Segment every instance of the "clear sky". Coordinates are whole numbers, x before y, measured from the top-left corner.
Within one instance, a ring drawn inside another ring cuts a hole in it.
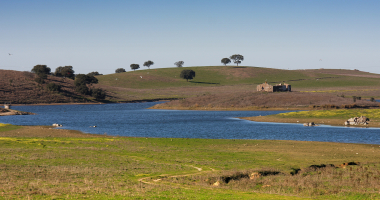
[[[140,64],[140,70],[145,61],[152,60],[155,64],[150,68],[160,68],[175,67],[174,62],[182,60],[185,66],[202,66],[221,65],[221,59],[236,54],[242,54],[245,59],[241,65],[286,69],[314,69],[319,68],[356,69],[380,74],[380,0],[374,0],[263,0],[259,1],[253,0],[124,0],[117,1],[76,0],[0,0],[0,69],[10,69],[29,72],[36,64],[45,64],[54,71],[56,67],[72,65],[76,73],[87,73],[94,71],[105,74],[113,73],[118,68],[125,68],[128,72],[132,63]]]

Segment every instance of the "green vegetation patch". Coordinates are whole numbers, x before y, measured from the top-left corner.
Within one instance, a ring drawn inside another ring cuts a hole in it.
[[[338,110],[321,110],[305,111],[282,113],[273,116],[276,116],[274,117],[287,118],[312,118],[325,119],[323,118],[330,119],[343,119],[347,120],[348,118],[355,117],[365,116],[371,119],[372,120],[379,120],[380,118],[380,109],[342,109]]]
[[[21,128],[21,126],[12,125],[10,124],[6,124],[0,123],[0,132],[8,131],[13,130],[15,130]]]

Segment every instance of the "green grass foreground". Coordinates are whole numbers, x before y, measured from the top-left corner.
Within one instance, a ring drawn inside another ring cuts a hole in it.
[[[46,127],[20,127],[14,130],[7,129],[7,126],[0,126],[0,199],[141,199],[301,199],[306,198],[327,199],[371,199],[380,198],[380,171],[379,167],[380,155],[380,145],[290,141],[258,140],[194,139],[164,138],[133,138],[104,136],[76,133],[72,131],[50,129]],[[350,165],[345,168],[326,168],[318,170],[310,170],[309,165],[333,164],[337,166],[346,162],[360,162],[360,165]],[[260,172],[263,176],[251,179],[250,173]],[[293,176],[289,173],[301,168],[300,173]],[[64,137],[62,133],[70,133],[71,137]]]

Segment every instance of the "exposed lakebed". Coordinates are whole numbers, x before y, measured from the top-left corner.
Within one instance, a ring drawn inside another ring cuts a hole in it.
[[[36,113],[36,115],[6,116],[0,117],[0,123],[8,123],[18,125],[51,125],[55,123],[63,124],[62,128],[78,130],[88,133],[102,134],[137,137],[155,137],[188,138],[231,139],[258,139],[281,140],[320,141],[376,144],[380,144],[380,129],[372,128],[355,128],[324,126],[312,127],[305,127],[301,124],[268,123],[262,122],[254,122],[245,120],[237,119],[237,117],[244,117],[276,114],[288,111],[195,111],[159,110],[145,109],[161,102],[149,102],[145,103],[104,104],[88,105],[67,105],[33,106],[13,106],[13,109]]]

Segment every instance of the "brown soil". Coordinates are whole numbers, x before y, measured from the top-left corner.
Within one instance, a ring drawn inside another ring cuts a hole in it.
[[[338,96],[334,94],[322,93],[287,92],[266,93],[256,92],[234,92],[236,93],[216,94],[199,96],[180,100],[176,100],[154,106],[151,108],[158,109],[183,108],[188,109],[213,109],[217,108],[222,109],[249,109],[253,110],[270,108],[279,109],[296,108],[305,109],[312,108],[316,109],[321,108],[326,108],[343,107],[349,108],[357,106],[358,107],[378,107],[380,103],[363,100],[358,100],[354,103],[352,98],[346,98]]]
[[[39,84],[34,81],[37,76],[30,72],[24,72],[9,70],[0,70],[0,103],[9,102],[13,104],[26,104],[49,103],[64,103],[87,102],[95,102],[91,96],[86,96],[76,92],[74,85],[74,80],[66,78],[57,77],[53,76],[48,76],[44,84]],[[61,92],[53,92],[46,89],[46,85],[49,83],[53,83],[61,85]]]

